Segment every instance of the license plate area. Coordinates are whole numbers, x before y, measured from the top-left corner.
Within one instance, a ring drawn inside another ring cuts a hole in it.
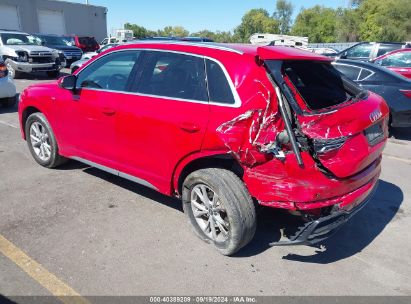
[[[378,123],[371,126],[364,131],[364,133],[371,147],[381,142],[384,138],[384,134],[383,127],[382,123]]]

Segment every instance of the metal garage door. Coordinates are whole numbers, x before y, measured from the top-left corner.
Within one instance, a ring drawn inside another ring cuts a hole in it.
[[[17,6],[5,5],[0,5],[0,29],[6,29],[19,30],[21,29],[18,12]]]
[[[64,20],[63,12],[61,11],[45,10],[38,10],[39,28],[39,29],[41,33],[52,34],[62,35],[66,34]]]

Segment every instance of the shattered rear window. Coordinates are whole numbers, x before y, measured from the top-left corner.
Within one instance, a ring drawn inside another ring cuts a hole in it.
[[[348,79],[344,79],[343,77],[330,63],[310,61],[284,61],[282,66],[283,70],[283,75],[285,74],[295,87],[310,109],[317,110],[331,107],[345,102],[348,100],[358,92],[352,92],[353,83],[347,84]]]

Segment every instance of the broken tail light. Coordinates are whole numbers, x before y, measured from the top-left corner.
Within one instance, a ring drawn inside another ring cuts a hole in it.
[[[411,98],[411,90],[400,90],[402,94],[403,93],[406,97]]]
[[[347,137],[339,137],[341,138],[331,139],[314,139],[313,141],[314,149],[317,154],[323,154],[339,149],[343,146],[347,139]]]
[[[0,63],[0,78],[6,77],[8,75],[8,71],[6,65],[4,63]]]

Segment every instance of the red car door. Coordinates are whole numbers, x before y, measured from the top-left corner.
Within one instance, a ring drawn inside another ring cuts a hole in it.
[[[62,137],[68,139],[68,145],[73,149],[72,156],[91,162],[111,168],[117,169],[118,156],[116,123],[118,119],[117,107],[120,100],[125,96],[131,75],[139,53],[136,51],[123,51],[110,53],[94,61],[90,64],[77,75],[77,87],[76,92],[64,93],[65,98],[61,101],[62,105],[60,112]]]
[[[118,104],[118,138],[120,171],[138,178],[139,182],[165,193],[169,192],[172,173],[179,161],[190,154],[200,150],[209,117],[209,107],[205,79],[204,58],[169,52],[145,51],[143,60],[135,81],[134,94],[120,100]]]

